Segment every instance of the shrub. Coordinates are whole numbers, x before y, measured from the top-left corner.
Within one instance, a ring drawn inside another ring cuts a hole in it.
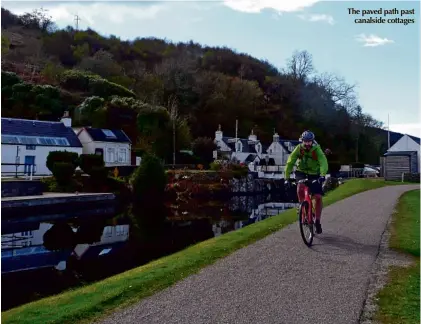
[[[167,183],[167,178],[165,170],[162,164],[158,158],[153,155],[145,154],[143,158],[140,166],[135,170],[130,179],[130,183],[132,187],[133,191],[137,199],[148,201],[148,199],[157,200],[164,197],[165,188]]]
[[[63,73],[61,77],[60,83],[65,89],[87,92],[93,96],[98,96],[104,98],[108,98],[112,96],[131,97],[135,97],[135,94],[130,90],[122,86],[115,83],[109,81],[97,75],[82,71],[76,70],[68,70]]]
[[[222,169],[222,164],[218,162],[220,161],[213,161],[215,162],[211,162],[210,165],[210,169],[214,171],[218,171]]]
[[[52,167],[52,172],[57,181],[57,183],[61,185],[65,184],[70,181],[71,181],[73,175],[76,167],[74,164],[67,162],[55,162],[53,168]]]
[[[63,162],[72,164],[75,169],[78,165],[78,154],[73,152],[63,151],[52,151],[48,154],[47,158],[46,165],[49,170],[54,173],[53,170],[55,162],[56,163]]]
[[[22,83],[22,81],[16,74],[12,72],[2,71],[1,74],[1,86],[2,88],[8,86],[10,87],[16,84],[21,83]]]
[[[192,150],[194,154],[195,155],[199,157],[205,164],[210,164],[213,160],[213,151],[217,149],[217,145],[214,142],[212,138],[206,137],[199,137],[194,140],[192,144]]]
[[[334,174],[340,171],[341,166],[340,162],[336,161],[329,161],[328,164],[329,168],[329,172],[332,174]]]
[[[83,154],[81,155],[80,155],[78,163],[80,167],[86,174],[91,175],[92,175],[92,172],[98,172],[98,168],[104,167],[104,163],[103,158],[101,155],[91,154]],[[96,171],[92,171],[95,167]]]
[[[101,166],[94,166],[90,169],[90,173],[89,174],[93,179],[98,180],[103,180],[107,178],[108,176],[108,171],[105,167]]]
[[[237,177],[241,178],[247,176],[249,170],[247,166],[248,165],[240,164],[231,164],[230,163],[229,168],[233,173],[233,176],[237,178]]]

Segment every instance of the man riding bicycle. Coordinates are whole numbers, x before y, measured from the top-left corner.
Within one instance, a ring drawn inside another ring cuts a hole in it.
[[[322,209],[322,198],[323,192],[322,185],[325,180],[325,176],[328,170],[328,164],[326,156],[320,146],[315,140],[315,135],[309,131],[304,131],[299,140],[301,143],[297,146],[289,156],[286,163],[285,174],[285,185],[290,186],[290,175],[297,160],[299,160],[295,174],[296,181],[308,178],[310,182],[310,189],[315,201],[316,233],[320,234],[322,233],[322,229],[320,221]],[[304,200],[304,184],[298,184],[297,191],[298,199],[300,203]],[[314,179],[317,182],[313,183]]]

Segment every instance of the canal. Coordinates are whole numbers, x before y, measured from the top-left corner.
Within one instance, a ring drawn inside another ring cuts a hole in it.
[[[91,283],[139,266],[166,255],[172,254],[193,244],[233,231],[278,214],[296,206],[296,199],[287,199],[285,195],[269,194],[236,196],[224,201],[190,201],[184,204],[162,206],[157,209],[137,211],[132,206],[118,207],[114,213],[100,215],[49,219],[46,214],[39,223],[27,215],[16,215],[13,226],[2,226],[2,309],[5,310],[73,288]]]

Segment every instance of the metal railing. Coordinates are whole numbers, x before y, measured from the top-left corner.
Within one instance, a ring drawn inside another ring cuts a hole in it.
[[[6,163],[1,163],[2,168],[1,169],[1,177],[4,178],[9,177],[18,178],[22,178],[22,177],[26,179],[33,180],[33,176],[35,175],[36,171],[36,165],[34,164],[28,164]]]

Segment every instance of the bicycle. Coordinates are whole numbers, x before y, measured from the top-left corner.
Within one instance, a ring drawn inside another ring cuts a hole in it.
[[[315,204],[313,203],[311,190],[310,189],[310,182],[308,178],[299,180],[297,184],[305,184],[304,191],[304,200],[300,204],[297,211],[301,236],[305,244],[309,247],[312,245],[313,239],[315,235],[314,226],[316,220],[315,213]],[[307,227],[309,231],[308,238],[304,232]],[[313,180],[312,183],[317,182],[317,180]]]

